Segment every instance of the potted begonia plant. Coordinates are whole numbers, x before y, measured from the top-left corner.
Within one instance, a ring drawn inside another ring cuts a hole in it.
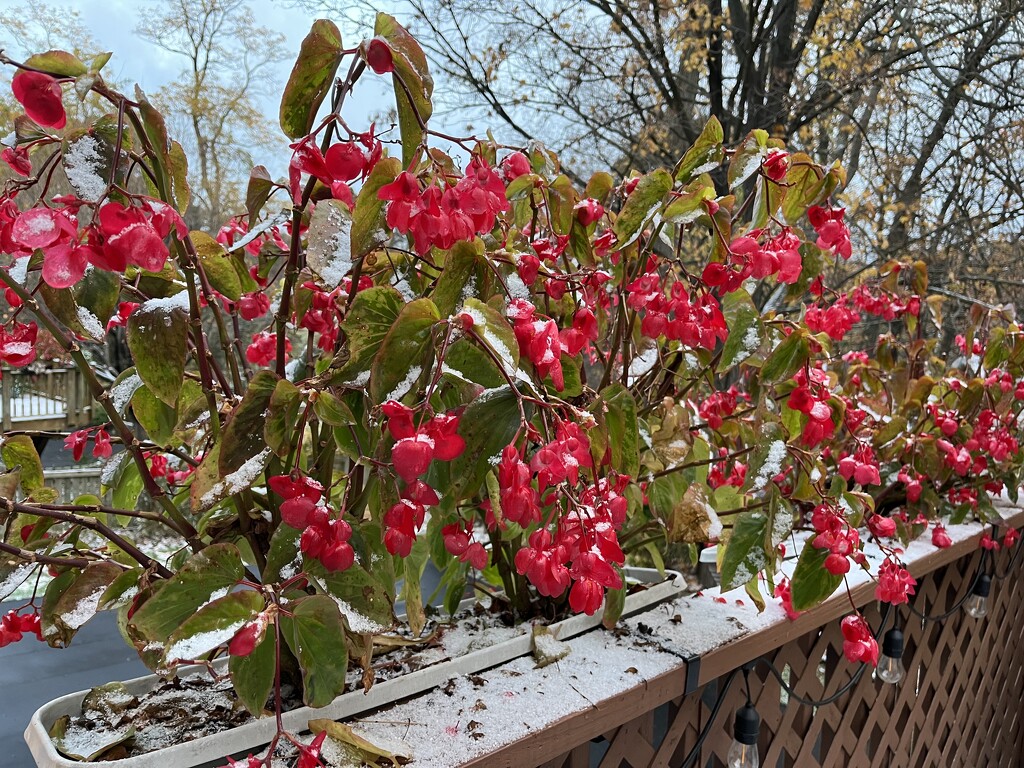
[[[937,520],[989,514],[988,493],[1017,490],[1021,454],[1014,433],[1024,397],[1024,342],[1012,318],[978,310],[965,330],[962,360],[948,362],[933,354],[937,306],[927,300],[927,267],[913,258],[877,265],[856,288],[843,293],[828,285],[833,266],[853,254],[843,209],[833,203],[845,176],[757,130],[729,148],[714,118],[675,166],[620,178],[603,171],[576,185],[546,148],[440,134],[430,128],[432,84],[423,50],[394,18],[380,13],[372,37],[346,49],[336,25],[320,19],[306,37],[282,99],[279,124],[293,143],[287,181],[277,182],[261,167],[250,176],[245,211],[214,233],[190,232],[183,221],[189,198],[186,154],[140,89],[130,98],[108,87],[100,73],[108,55],[86,62],[59,50],[12,62],[14,94],[25,110],[2,157],[16,174],[0,197],[0,248],[10,263],[0,273],[12,314],[0,333],[0,357],[11,367],[29,364],[38,327],[44,327],[81,369],[99,406],[96,426],[67,435],[67,446],[109,461],[96,495],[67,501],[49,489],[30,435],[4,434],[0,582],[6,592],[45,568],[53,576],[40,598],[2,618],[0,646],[32,634],[63,647],[96,611],[115,610],[122,633],[149,667],[164,677],[198,663],[233,683],[231,713],[245,707],[261,724],[255,744],[293,745],[300,766],[319,765],[318,748],[294,739],[308,713],[289,718],[290,706],[325,707],[351,685],[350,666],[370,690],[375,647],[417,643],[429,621],[420,579],[429,560],[441,571],[445,608],[456,611],[471,580],[515,619],[598,613],[612,626],[624,608],[627,553],[642,550],[660,566],[663,543],[728,541],[719,560],[724,589],[743,585],[757,603],[774,594],[792,610],[809,609],[839,587],[869,535],[891,555],[877,575],[881,599],[901,603],[914,585],[899,561],[899,545]],[[114,723],[141,688],[114,686],[80,696],[93,719],[41,722],[66,758],[127,758],[146,739]],[[389,76],[397,99],[397,126],[351,128],[341,117],[346,98],[360,77]],[[101,342],[110,326],[123,324],[134,365],[105,387],[82,352],[82,342]],[[813,531],[790,583],[773,583],[775,566],[794,527]],[[841,345],[862,314],[889,322],[870,355]],[[67,125],[63,100],[89,96],[109,111],[90,125]],[[144,522],[178,543],[174,557],[159,559],[136,541],[133,527]],[[862,617],[848,622],[856,658],[878,657]],[[60,166],[75,194],[52,196],[48,185]],[[404,603],[403,635],[395,636],[397,601]]]

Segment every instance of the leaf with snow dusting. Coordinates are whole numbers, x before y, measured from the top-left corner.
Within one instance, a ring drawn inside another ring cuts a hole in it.
[[[126,337],[138,374],[154,395],[171,407],[175,406],[183,382],[187,350],[188,326],[188,298],[182,292],[166,299],[150,299],[129,316],[126,326]]]
[[[757,576],[758,572],[767,564],[765,549],[767,543],[769,519],[762,509],[744,511],[735,519],[733,530],[723,557],[721,570],[722,592],[727,591],[746,584]]]
[[[97,613],[100,599],[111,582],[122,573],[122,569],[113,563],[101,561],[90,565],[81,572],[71,571],[50,584],[45,593],[41,621],[43,636],[51,647],[67,647],[77,630]],[[69,574],[72,576],[65,582],[60,581]]]
[[[168,638],[163,657],[168,664],[199,659],[211,651],[228,642],[244,624],[252,620],[266,605],[265,600],[259,592],[247,590],[227,594],[206,604],[181,624]]]
[[[332,290],[341,284],[343,279],[350,271],[353,265],[351,239],[352,225],[352,215],[346,205],[337,200],[329,199],[318,203],[312,215],[307,235],[307,264],[316,274],[327,289]]]
[[[327,719],[315,719],[308,722],[310,731],[318,735],[326,730],[328,738],[352,747],[359,752],[365,761],[377,766],[382,758],[393,765],[405,764],[413,759],[413,751],[407,744],[388,744],[384,746],[371,742],[358,733],[350,726]]]
[[[64,715],[56,721],[49,731],[49,735],[56,749],[67,758],[82,762],[92,763],[114,748],[134,737],[136,728],[131,725],[115,730],[100,727],[88,729],[80,725],[72,725],[70,715]]]
[[[140,635],[149,640],[162,642],[214,594],[218,590],[232,587],[245,576],[245,572],[238,549],[233,544],[213,544],[194,556],[155,594],[144,602],[130,620],[131,627]]]
[[[374,403],[382,403],[389,399],[399,399],[409,392],[416,380],[408,381],[411,373],[417,368],[422,368],[431,352],[431,330],[440,320],[440,314],[430,299],[418,299],[404,306],[383,341],[371,367],[370,393]],[[400,391],[402,384],[408,384]]]
[[[535,625],[532,632],[533,646],[533,655],[536,661],[537,668],[541,668],[558,661],[569,655],[571,648],[568,644],[557,639],[545,625]]]

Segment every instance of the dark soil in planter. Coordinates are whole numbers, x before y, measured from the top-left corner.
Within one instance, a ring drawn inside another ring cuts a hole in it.
[[[204,675],[194,674],[187,677],[165,681],[146,694],[134,697],[119,682],[93,689],[85,699],[81,715],[74,718],[65,717],[57,722],[51,732],[60,751],[70,757],[89,758],[109,746],[100,758],[105,761],[131,757],[202,737],[241,725],[253,719],[236,697],[229,679],[213,680]]]

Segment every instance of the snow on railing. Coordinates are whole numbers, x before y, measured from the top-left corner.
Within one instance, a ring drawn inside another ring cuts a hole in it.
[[[76,369],[56,368],[35,372],[25,369],[11,370],[6,368],[0,381],[2,394],[0,410],[4,432],[14,429],[60,429],[85,425],[90,421],[92,403],[83,379]]]

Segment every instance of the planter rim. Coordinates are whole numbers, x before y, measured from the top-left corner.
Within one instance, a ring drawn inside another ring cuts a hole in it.
[[[199,768],[210,763],[222,762],[230,755],[255,750],[270,741],[276,731],[275,718],[260,718],[240,726],[130,758],[103,762],[84,762],[69,760],[56,750],[48,734],[50,726],[61,716],[78,714],[88,690],[63,695],[42,706],[34,712],[24,733],[25,740],[39,768],[165,768],[169,765],[179,768]],[[469,674],[493,667],[532,652],[532,634],[526,632],[516,637],[376,684],[365,694],[362,689],[345,692],[324,708],[301,707],[282,714],[284,728],[295,733],[307,730],[307,720],[318,718],[340,720],[431,689],[455,676]],[[682,575],[675,571],[665,571],[664,579],[656,569],[627,567],[624,571],[627,578],[652,585],[648,589],[627,596],[623,617],[642,611],[679,595],[686,585]],[[604,615],[602,610],[593,616],[575,615],[549,626],[550,631],[562,640],[572,638],[600,625]],[[147,691],[160,679],[158,675],[147,675],[123,682],[131,693]],[[180,674],[204,670],[200,667],[182,667]]]

